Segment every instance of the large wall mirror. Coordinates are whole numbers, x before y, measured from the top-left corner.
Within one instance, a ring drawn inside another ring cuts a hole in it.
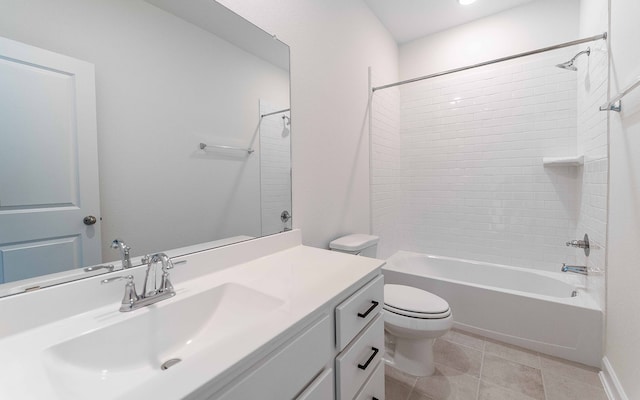
[[[120,268],[121,253],[111,245],[116,237],[130,246],[134,264],[144,254],[163,251],[175,256],[291,229],[290,119],[289,104],[289,47],[212,0],[0,0],[0,260],[0,295],[15,294]]]

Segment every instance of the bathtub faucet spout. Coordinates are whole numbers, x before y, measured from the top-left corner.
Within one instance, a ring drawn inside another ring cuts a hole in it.
[[[587,275],[588,274],[588,270],[586,266],[580,266],[568,265],[564,263],[561,269],[562,272],[570,272],[579,274],[583,275]]]

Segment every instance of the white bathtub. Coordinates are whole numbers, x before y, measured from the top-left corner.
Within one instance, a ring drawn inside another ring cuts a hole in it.
[[[389,258],[383,270],[385,282],[409,285],[431,292],[447,300],[451,307],[456,327],[460,329],[551,355],[598,367],[602,358],[603,334],[603,312],[584,290],[584,277],[568,273],[540,271],[468,260],[399,251]]]

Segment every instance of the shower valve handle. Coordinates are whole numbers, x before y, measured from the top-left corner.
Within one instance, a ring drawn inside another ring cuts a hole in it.
[[[588,243],[583,240],[574,240],[566,242],[566,246],[569,247],[582,248],[586,248],[588,247]]]
[[[585,256],[589,256],[590,252],[590,246],[588,234],[585,234],[583,240],[574,240],[566,242],[566,246],[569,247],[580,248],[584,250]]]

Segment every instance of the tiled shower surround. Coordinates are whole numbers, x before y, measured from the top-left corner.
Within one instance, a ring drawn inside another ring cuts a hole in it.
[[[400,206],[403,196],[403,192],[407,182],[407,178],[401,168],[400,114],[399,110],[400,102],[400,94],[398,88],[391,88],[375,93],[372,108],[371,169],[371,208],[373,233],[382,237],[378,245],[378,257],[386,259],[396,251],[402,249],[402,243],[396,240],[400,230],[399,220]]]
[[[543,166],[542,157],[575,156],[578,152],[578,74],[553,67],[571,58],[578,51],[572,48],[485,67],[375,92],[372,107],[372,209],[373,233],[381,236],[380,257],[386,258],[399,249],[479,260],[517,266],[557,271],[563,262],[576,263],[576,250],[566,247],[564,242],[577,237],[578,222],[587,221],[579,216],[584,209],[582,167],[562,166]],[[590,204],[601,204],[599,188],[596,197],[589,197]],[[586,110],[582,120],[590,115]]]
[[[263,235],[281,232],[286,228],[291,228],[291,220],[285,223],[280,220],[281,213],[286,210],[291,214],[292,210],[290,190],[291,186],[290,137],[290,125],[287,125],[283,116],[290,117],[290,112],[271,115],[261,118],[259,127],[260,139],[260,184],[261,206],[261,231]],[[272,106],[261,100],[260,105],[260,115],[283,109]]]
[[[590,57],[580,58],[578,62],[577,81],[577,113],[577,143],[578,153],[585,156],[584,166],[579,169],[580,178],[578,182],[579,204],[576,238],[581,238],[586,232],[589,236],[591,247],[590,256],[586,257],[582,251],[577,251],[577,264],[586,265],[590,268],[587,287],[603,310],[605,302],[605,285],[604,278],[606,262],[607,203],[608,181],[608,139],[607,135],[608,113],[599,111],[599,107],[607,101],[608,63],[607,42],[600,41],[589,44],[591,51]]]

